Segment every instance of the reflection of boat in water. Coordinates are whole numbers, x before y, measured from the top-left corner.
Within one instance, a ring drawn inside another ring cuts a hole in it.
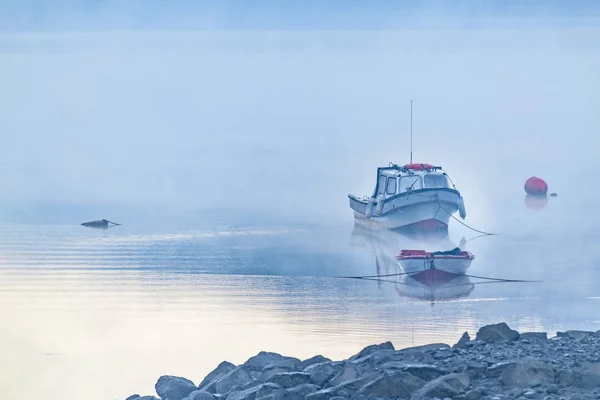
[[[459,274],[452,274],[441,271],[433,270],[435,271],[428,271],[413,275],[402,275],[398,277],[398,283],[395,288],[400,295],[421,300],[431,301],[456,299],[468,296],[474,289],[474,284],[468,276]]]
[[[427,252],[424,250],[401,250],[395,257],[398,261],[404,273],[413,274],[425,271],[437,271],[455,274],[465,274],[475,256],[468,251],[464,251],[457,247],[448,251]]]
[[[93,228],[103,229],[107,229],[110,227],[121,225],[105,219],[100,219],[102,220],[99,220],[87,222],[82,223],[81,225],[86,227]]]
[[[397,292],[402,296],[432,301],[437,300],[452,299],[469,295],[474,290],[474,285],[468,276],[454,274],[440,270],[415,271],[416,273],[411,275],[403,273],[395,255],[403,248],[425,247],[433,249],[442,247],[451,248],[456,246],[449,238],[447,234],[442,238],[436,238],[435,240],[422,242],[389,230],[371,230],[360,225],[355,225],[351,238],[351,243],[356,246],[366,247],[374,254],[377,271],[377,275],[389,275],[380,282],[389,282],[395,284]],[[460,247],[464,248],[466,242],[463,238]],[[396,278],[388,276],[398,274]]]

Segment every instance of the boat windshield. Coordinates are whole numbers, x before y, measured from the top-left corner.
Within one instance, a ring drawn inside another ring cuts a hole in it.
[[[428,174],[424,176],[424,184],[425,188],[447,188],[448,186],[448,181],[446,176],[442,174]]]

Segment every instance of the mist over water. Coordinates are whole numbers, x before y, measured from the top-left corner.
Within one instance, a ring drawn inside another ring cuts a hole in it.
[[[263,349],[304,358],[319,354],[344,359],[369,344],[391,340],[397,348],[432,342],[454,343],[466,329],[472,334],[483,324],[505,321],[518,330],[600,329],[596,310],[600,294],[597,266],[600,218],[596,212],[597,133],[600,128],[600,15],[593,3],[539,7],[528,3],[506,8],[449,6],[441,4],[390,6],[390,2],[358,3],[306,3],[303,7],[270,3],[165,3],[65,2],[53,7],[35,2],[0,5],[0,303],[4,316],[0,323],[0,351],[7,359],[0,371],[0,395],[18,400],[45,393],[49,398],[121,399],[133,393],[150,394],[160,374],[183,375],[197,383],[222,360],[239,363]],[[427,242],[392,234],[370,234],[354,227],[347,194],[370,195],[375,184],[376,166],[410,161],[410,99],[414,101],[414,161],[442,165],[465,198],[468,225],[498,235],[482,237],[451,219],[449,237]],[[419,301],[407,286],[333,278],[396,272],[394,256],[401,248],[449,249],[463,243],[476,257],[469,271],[472,275],[544,281],[540,283],[482,284],[451,290],[461,297],[452,301]],[[543,202],[526,199],[522,184],[533,174],[544,178],[558,197]],[[106,230],[87,229],[78,224],[103,217],[124,225]],[[23,388],[22,377],[33,377],[38,384]]]

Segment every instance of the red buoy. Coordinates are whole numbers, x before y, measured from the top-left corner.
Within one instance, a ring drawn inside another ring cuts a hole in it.
[[[527,194],[533,195],[542,196],[546,195],[548,188],[547,183],[542,179],[536,176],[528,178],[524,185],[524,188]]]

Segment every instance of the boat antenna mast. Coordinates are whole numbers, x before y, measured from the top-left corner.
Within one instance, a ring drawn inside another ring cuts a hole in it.
[[[410,164],[412,164],[413,157],[412,157],[413,137],[413,101],[411,98],[410,105],[411,103],[411,107],[410,112],[411,110],[410,119]]]

